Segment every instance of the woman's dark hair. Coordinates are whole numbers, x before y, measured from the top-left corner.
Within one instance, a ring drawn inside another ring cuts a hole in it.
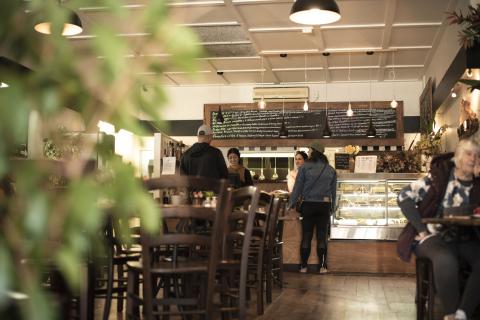
[[[238,148],[230,148],[227,153],[227,157],[231,154],[233,153],[237,155],[240,159],[240,152]]]
[[[313,162],[316,162],[321,161],[327,164],[329,164],[327,157],[322,153],[317,150],[312,148],[309,160]]]
[[[227,159],[229,155],[233,153],[234,154],[236,154],[239,158],[239,164],[242,165],[243,165],[243,162],[241,157],[240,156],[240,152],[238,148],[230,148],[227,152]]]
[[[305,161],[306,160],[308,159],[308,156],[306,152],[302,151],[298,151],[295,153],[295,157],[297,155],[301,155]]]

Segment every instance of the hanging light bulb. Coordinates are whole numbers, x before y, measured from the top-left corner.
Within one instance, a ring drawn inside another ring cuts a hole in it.
[[[310,110],[309,109],[309,106],[307,101],[306,99],[303,106],[303,110],[306,111]]]
[[[348,85],[348,92],[349,100],[348,107],[346,115],[349,117],[352,117],[354,113],[353,112],[351,105],[351,85],[350,80],[351,82],[351,53],[349,53],[348,58],[349,63],[348,70],[348,80],[349,84]]]
[[[393,94],[393,98],[390,104],[391,108],[395,109],[398,105],[398,102],[396,101],[395,92],[395,53],[396,52],[392,51],[392,73],[393,77],[392,82]]]
[[[262,90],[264,86],[264,63],[263,56],[261,56],[261,86]],[[266,101],[264,100],[264,96],[262,96],[260,101],[258,103],[258,108],[262,110],[266,108]]]
[[[288,131],[285,124],[285,120],[284,113],[285,115],[284,106],[284,98],[282,101],[282,111],[283,109],[282,115],[282,119],[281,126],[279,132],[279,138],[286,139],[284,138],[288,138]]]
[[[370,113],[369,126],[368,126],[366,134],[367,138],[374,138],[376,135],[376,129],[373,124],[372,115],[372,78],[371,74],[372,62],[371,65],[369,69],[369,86],[370,96],[369,107]],[[374,52],[370,51],[366,54],[372,56]],[[372,61],[372,57],[370,60]]]
[[[451,96],[452,98],[456,98],[457,96],[456,92],[453,87],[451,90]]]
[[[263,96],[262,96],[261,100],[258,103],[258,108],[261,109],[265,109],[266,105],[266,103]]]
[[[353,112],[350,101],[348,105],[347,113],[346,113],[348,117],[352,117],[353,116]]]
[[[472,69],[470,68],[468,68],[466,72],[467,77],[471,78],[473,74]]]

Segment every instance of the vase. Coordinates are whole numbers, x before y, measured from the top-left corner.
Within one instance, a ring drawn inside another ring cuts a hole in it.
[[[353,156],[350,156],[349,159],[349,172],[352,172],[353,173],[355,169],[355,160]]]

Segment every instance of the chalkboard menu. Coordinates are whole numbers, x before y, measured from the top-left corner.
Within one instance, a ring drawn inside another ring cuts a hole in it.
[[[345,170],[349,170],[349,163],[350,155],[346,153],[335,153],[334,157],[335,161],[335,169]]]
[[[218,105],[205,105],[205,119],[212,127],[214,134],[214,145],[220,146],[241,145],[248,146],[287,145],[305,145],[315,139],[325,139],[325,145],[343,145],[347,144],[376,145],[384,144],[397,145],[403,144],[403,106],[400,102],[397,109],[391,109],[389,101],[372,103],[372,109],[368,102],[362,102],[352,103],[353,117],[346,117],[346,103],[329,103],[327,110],[324,103],[310,103],[310,111],[303,111],[301,103],[287,103],[284,111],[281,104],[269,104],[266,110],[259,110],[256,104],[236,104],[221,105],[224,121],[221,125],[215,121],[218,110]],[[378,135],[373,139],[366,139],[366,133],[371,116]],[[283,119],[288,130],[288,138],[280,140],[278,136],[278,132]],[[326,121],[325,121],[328,111],[328,122],[333,135],[328,139],[322,138],[322,134]],[[356,140],[365,140],[364,144]]]

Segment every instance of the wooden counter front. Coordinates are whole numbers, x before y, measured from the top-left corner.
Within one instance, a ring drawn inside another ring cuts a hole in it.
[[[328,243],[328,252],[327,259],[329,272],[353,273],[398,274],[415,274],[415,259],[413,257],[410,263],[405,263],[398,258],[396,252],[396,241],[367,240],[330,240]],[[298,218],[298,214],[292,209],[284,219],[283,249],[284,269],[291,271],[297,271],[300,263],[301,222]],[[318,258],[316,252],[316,242],[315,235],[311,245],[311,251],[308,264],[318,266]]]

